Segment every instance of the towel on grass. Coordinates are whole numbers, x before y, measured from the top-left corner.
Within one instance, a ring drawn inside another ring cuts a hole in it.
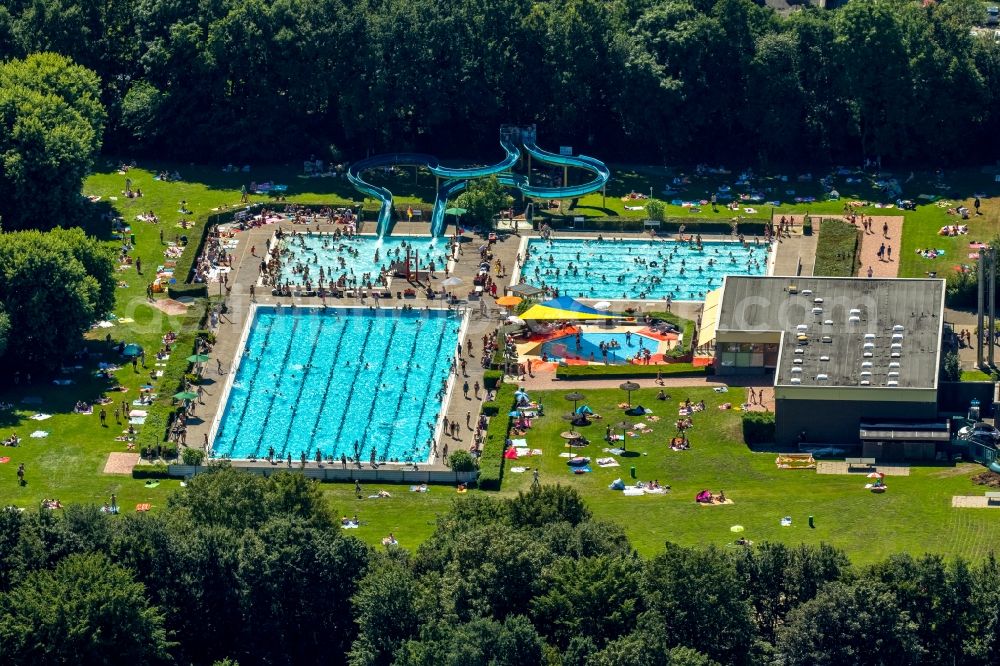
[[[528,445],[526,439],[512,439],[512,443],[514,447],[519,448],[526,448]]]
[[[618,467],[619,465],[618,461],[613,458],[600,458],[596,460],[598,466],[603,468],[614,467]]]
[[[29,417],[33,420],[40,421],[45,420],[51,418],[50,414],[41,413],[37,413]]]
[[[519,466],[514,466],[509,469],[510,472],[517,473],[522,473],[526,472],[528,468],[527,467]]]
[[[632,487],[628,487],[624,489],[623,494],[627,496],[642,496],[645,494],[643,490],[644,489]]]
[[[50,434],[46,431],[38,430],[31,433],[29,437],[36,438],[45,438]]]
[[[593,470],[588,466],[578,466],[576,467],[570,467],[569,469],[570,473],[575,474],[580,474],[589,473]]]

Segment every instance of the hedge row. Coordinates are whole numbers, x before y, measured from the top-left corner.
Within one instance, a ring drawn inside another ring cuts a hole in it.
[[[764,412],[752,411],[742,413],[742,430],[745,443],[751,445],[755,444],[770,443],[774,441],[775,435],[775,416],[773,412]]]
[[[134,479],[164,479],[169,478],[168,465],[161,463],[154,464],[144,464],[136,465],[131,472]]]
[[[499,490],[502,482],[506,442],[511,422],[509,414],[515,404],[514,394],[518,388],[515,384],[503,383],[499,386],[496,398],[494,402],[497,407],[497,414],[489,419],[479,463],[479,488],[486,490]],[[484,403],[484,407],[489,403]]]
[[[501,370],[486,370],[484,373],[484,384],[485,388],[491,390],[497,388],[500,384],[502,379],[503,373]]]
[[[706,375],[706,367],[696,367],[689,363],[672,363],[659,365],[577,365],[559,366],[556,371],[557,379],[573,380],[584,379],[618,379],[655,377],[659,371],[665,377],[697,377]]]

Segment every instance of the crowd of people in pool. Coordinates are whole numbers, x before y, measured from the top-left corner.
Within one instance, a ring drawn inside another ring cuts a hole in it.
[[[419,269],[432,276],[439,271],[447,272],[449,259],[453,258],[454,248],[451,242],[436,251],[416,247],[415,243],[404,241],[398,246],[386,248],[376,245],[373,249],[365,246],[356,235],[336,229],[332,234],[317,235],[295,231],[288,233],[279,228],[276,234],[275,248],[261,259],[260,270],[263,284],[272,286],[282,292],[300,288],[308,292],[321,291],[338,292],[348,289],[387,289],[392,276],[404,272],[408,250],[420,259]],[[356,272],[353,266],[359,263],[374,266],[373,270]],[[361,254],[371,250],[370,261]]]
[[[588,291],[569,295],[585,297],[607,292],[607,285],[619,285],[622,289],[620,298],[669,298],[673,299],[704,298],[706,290],[721,285],[721,278],[712,275],[704,276],[705,271],[720,267],[733,272],[761,273],[767,263],[771,245],[755,236],[751,243],[742,235],[738,237],[746,256],[744,264],[731,249],[716,246],[707,251],[700,235],[695,235],[682,242],[665,243],[651,240],[648,245],[660,245],[653,256],[637,254],[628,260],[610,264],[601,250],[602,236],[595,241],[586,240],[582,243],[588,250],[576,252],[563,268],[559,267],[554,251],[554,243],[550,239],[546,245],[548,252],[540,252],[536,264],[527,274],[541,287],[558,295],[558,289],[550,283],[557,282],[560,277],[580,278],[589,284]],[[671,287],[668,282],[670,276],[697,276],[696,288],[676,283]],[[527,267],[533,256],[529,244],[522,260],[519,255],[518,264]],[[620,267],[621,273],[609,278],[609,265]],[[634,244],[625,245],[628,255],[633,254]],[[683,256],[678,257],[678,250],[686,250]],[[700,256],[691,257],[691,251]]]

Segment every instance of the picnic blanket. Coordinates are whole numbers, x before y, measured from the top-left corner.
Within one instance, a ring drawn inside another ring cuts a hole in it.
[[[136,505],[136,512],[148,512],[151,508],[151,504],[147,503],[140,503]]]
[[[45,438],[50,434],[46,431],[38,430],[31,433],[30,436],[32,438]]]
[[[45,420],[51,418],[51,414],[40,413],[36,413],[29,418],[37,421]]]
[[[624,489],[623,494],[627,496],[641,496],[645,495],[643,489],[639,488],[632,487],[628,487]]]
[[[613,458],[607,457],[609,458],[600,458],[595,461],[598,466],[603,468],[616,467],[620,466],[617,460]]]

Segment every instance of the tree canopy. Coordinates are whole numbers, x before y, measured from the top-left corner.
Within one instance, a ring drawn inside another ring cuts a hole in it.
[[[81,184],[102,144],[106,114],[100,101],[101,85],[95,73],[72,62],[64,56],[51,53],[32,54],[23,60],[11,60],[0,65],[0,215],[3,229],[51,228],[69,221],[75,223],[82,206]]]
[[[496,154],[496,129],[503,123],[539,123],[543,145],[570,144],[607,158],[633,161],[758,160],[810,162],[882,156],[885,161],[942,161],[992,154],[1000,142],[994,130],[1000,113],[1000,45],[989,36],[972,36],[969,29],[984,16],[979,0],[949,0],[939,3],[850,1],[835,11],[804,6],[786,17],[750,0],[497,0],[486,5],[475,0],[299,0],[204,2],[165,0],[86,2],[79,0],[8,0],[0,10],[0,57],[22,58],[44,50],[61,54],[98,74],[102,83],[99,98],[108,110],[107,146],[116,149],[195,159],[254,160],[261,156],[334,155],[411,149],[470,157]],[[76,132],[80,145],[63,149],[74,152],[93,142]]]

